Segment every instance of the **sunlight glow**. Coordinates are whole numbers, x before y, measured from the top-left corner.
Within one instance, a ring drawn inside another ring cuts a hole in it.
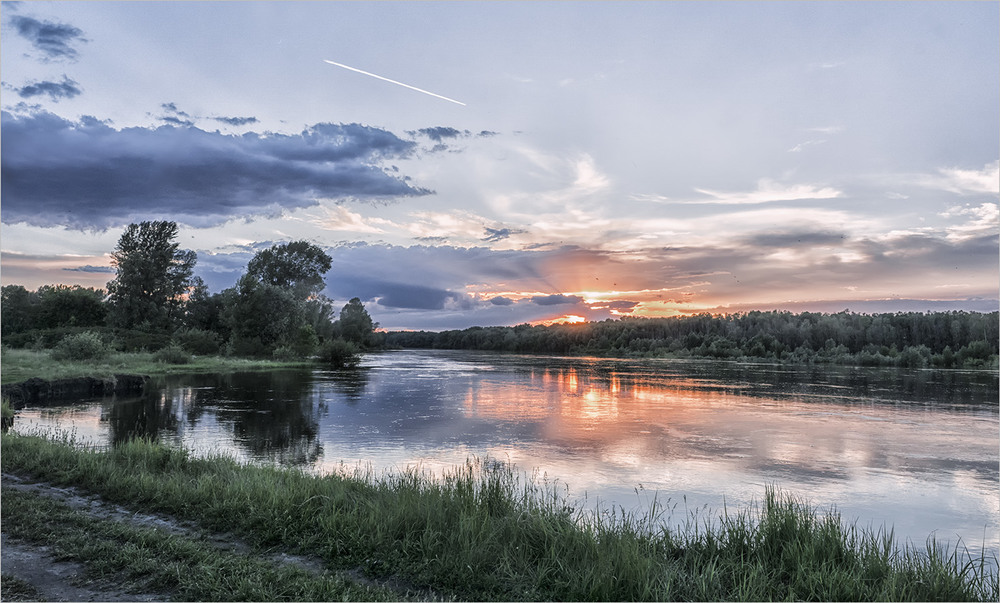
[[[537,326],[541,325],[546,326],[550,326],[558,324],[579,324],[587,322],[587,318],[577,315],[569,314],[557,318],[532,322],[531,324]]]

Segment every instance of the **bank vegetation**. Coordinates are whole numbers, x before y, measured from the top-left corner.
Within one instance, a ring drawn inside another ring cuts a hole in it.
[[[631,358],[638,357],[699,358],[792,363],[820,363],[917,368],[997,369],[999,344],[998,313],[961,312],[857,314],[846,311],[834,314],[757,311],[727,315],[704,314],[663,318],[630,317],[589,323],[502,327],[478,327],[440,332],[411,331],[387,333],[386,345],[407,348],[461,349]]]

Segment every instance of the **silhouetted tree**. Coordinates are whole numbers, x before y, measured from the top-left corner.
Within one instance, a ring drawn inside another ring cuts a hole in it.
[[[246,275],[262,283],[292,291],[298,299],[303,299],[318,295],[325,286],[323,275],[330,270],[332,263],[331,257],[318,247],[305,241],[296,241],[273,246],[259,252],[249,261]]]
[[[359,298],[354,297],[341,310],[338,324],[340,335],[346,340],[363,346],[367,346],[377,325],[373,321]]]
[[[165,221],[145,221],[138,224],[130,224],[122,235],[112,256],[112,264],[117,270],[117,277],[108,284],[111,322],[113,326],[151,331],[165,331],[171,329],[190,286],[196,258],[196,252],[178,249],[176,223]]]

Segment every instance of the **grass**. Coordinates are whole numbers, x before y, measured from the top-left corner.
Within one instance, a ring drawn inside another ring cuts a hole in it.
[[[419,590],[465,600],[998,600],[998,580],[989,567],[997,560],[973,559],[967,552],[895,548],[890,530],[872,531],[844,524],[835,512],[820,513],[787,495],[768,489],[760,505],[705,521],[691,521],[686,531],[674,532],[661,527],[661,511],[654,505],[645,515],[589,513],[568,508],[554,486],[525,478],[510,464],[474,459],[438,477],[411,470],[381,475],[358,472],[317,477],[294,470],[244,465],[226,457],[196,458],[185,451],[137,440],[105,451],[74,448],[73,442],[10,434],[3,436],[2,470],[33,475],[55,483],[78,485],[116,503],[193,520],[206,529],[234,533],[258,549],[273,547],[322,557],[332,568],[359,569],[371,577],[401,581]],[[3,512],[7,526],[9,509],[5,498]]]
[[[0,592],[4,601],[39,601],[43,600],[43,595],[33,586],[29,583],[12,576],[2,575],[0,578]]]
[[[34,377],[49,380],[78,377],[107,378],[115,374],[140,374],[153,376],[182,373],[223,373],[252,370],[262,370],[306,366],[313,366],[309,361],[289,361],[261,360],[215,356],[195,356],[186,364],[174,364],[158,360],[155,353],[136,352],[132,353],[119,352],[111,354],[100,360],[72,360],[54,361],[47,350],[11,349],[3,347],[1,359],[3,370],[0,374],[0,383],[17,383]]]
[[[85,578],[97,585],[104,584],[133,593],[164,593],[179,601],[221,601],[225,600],[274,601],[394,600],[399,596],[385,589],[361,585],[331,573],[315,574],[300,568],[273,563],[256,555],[231,552],[193,538],[167,534],[160,530],[134,526],[124,522],[98,518],[75,510],[65,504],[35,494],[4,490],[2,497],[5,530],[9,535],[49,547],[52,554],[60,559],[83,563],[86,569]],[[30,598],[34,589],[20,581],[11,584]],[[8,595],[5,576],[4,599]]]

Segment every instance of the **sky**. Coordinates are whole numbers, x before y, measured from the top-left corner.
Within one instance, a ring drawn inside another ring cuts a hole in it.
[[[256,251],[283,242],[307,239],[334,258],[324,293],[339,306],[357,296],[383,328],[432,330],[554,321],[763,310],[876,312],[997,309],[1000,281],[1000,2],[320,2],[3,2],[0,6],[0,276],[4,285],[76,284],[103,288],[114,276],[109,257],[126,225],[145,220],[177,221],[180,247],[198,252],[196,272],[214,293],[233,286]]]

